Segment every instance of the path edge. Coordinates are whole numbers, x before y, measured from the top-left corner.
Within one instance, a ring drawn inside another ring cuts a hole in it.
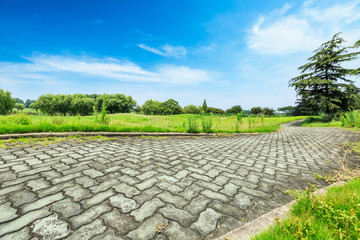
[[[283,206],[276,208],[271,211],[240,227],[231,231],[224,235],[213,240],[248,240],[255,235],[267,229],[274,223],[274,219],[278,217],[285,220],[290,211],[291,206],[297,201],[295,199],[289,203]],[[315,195],[321,195],[326,194],[328,189],[337,186],[342,186],[346,182],[340,181],[320,189],[314,192]]]

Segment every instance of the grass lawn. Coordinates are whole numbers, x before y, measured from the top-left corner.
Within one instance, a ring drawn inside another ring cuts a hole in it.
[[[280,129],[280,124],[287,122],[307,118],[305,117],[272,117],[268,118],[254,117],[247,117],[242,119],[242,121],[237,121],[236,116],[203,116],[187,114],[163,116],[152,116],[137,114],[108,114],[110,120],[108,125],[96,123],[95,116],[54,116],[34,115],[16,114],[0,117],[0,134],[15,133],[42,132],[96,132],[100,131],[115,132],[187,132],[189,129],[189,119],[196,120],[197,132],[204,132],[203,127],[204,122],[208,124],[211,122],[211,132],[220,133],[236,133],[272,132]]]
[[[324,120],[324,118],[320,117],[308,117],[303,123],[302,121],[302,126],[305,127],[342,127],[342,125],[341,121],[334,121],[336,120],[328,121]]]
[[[349,182],[342,186],[334,187],[329,189],[326,195],[320,196],[316,196],[309,190],[298,192],[294,191],[293,194],[297,200],[297,203],[293,205],[289,217],[283,221],[277,219],[272,227],[251,239],[255,240],[312,239],[326,240],[331,239],[360,239],[360,177]]]

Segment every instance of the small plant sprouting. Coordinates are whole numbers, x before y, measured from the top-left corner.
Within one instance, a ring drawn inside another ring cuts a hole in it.
[[[202,117],[202,126],[203,130],[205,133],[209,133],[212,132],[211,127],[212,129],[212,119],[211,117],[207,118],[206,117]]]
[[[104,124],[102,125],[107,125],[109,124],[109,120],[110,120],[108,116],[107,115],[108,111],[106,109],[106,98],[103,99],[102,109],[100,113],[100,119],[99,117],[99,113],[97,112],[95,107],[94,106],[95,118],[95,123]]]
[[[198,132],[198,125],[196,117],[192,116],[189,116],[188,119],[188,127],[187,132],[191,133],[195,133]]]

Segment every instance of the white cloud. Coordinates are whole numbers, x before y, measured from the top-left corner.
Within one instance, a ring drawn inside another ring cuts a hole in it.
[[[181,58],[186,56],[187,52],[184,46],[174,46],[167,44],[164,45],[158,48],[154,48],[144,44],[138,44],[137,46],[143,49],[162,56],[169,57]]]
[[[353,41],[360,36],[360,30],[358,26],[360,18],[360,5],[359,1],[351,1],[341,4],[331,4],[331,1],[325,2],[306,1],[297,9],[289,14],[290,5],[286,4],[281,10],[275,10],[276,14],[269,14],[269,16],[260,16],[249,32],[247,39],[248,48],[258,53],[263,54],[282,55],[314,50],[323,42],[329,39],[333,35],[338,32],[344,32],[343,37],[349,41]]]
[[[139,66],[128,61],[121,61],[111,58],[107,58],[101,59],[85,57],[70,57],[51,55],[40,55],[26,58],[29,62],[25,63],[19,63],[0,62],[0,84],[14,84],[26,82],[34,82],[55,84],[57,82],[63,82],[65,78],[69,76],[76,81],[76,79],[97,78],[102,81],[113,80],[128,82],[140,82],[159,83],[171,85],[190,85],[210,81],[216,77],[215,73],[204,70],[190,68],[185,66],[163,65],[158,66],[152,71],[143,69]]]

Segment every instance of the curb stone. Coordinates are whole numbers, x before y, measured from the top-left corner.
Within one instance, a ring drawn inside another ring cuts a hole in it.
[[[213,240],[249,240],[255,235],[267,229],[274,223],[274,218],[278,217],[281,219],[285,219],[289,212],[291,207],[296,201],[294,200],[289,203],[281,207],[279,207],[273,210],[238,228],[218,238]],[[337,186],[341,186],[346,182],[339,181],[328,186],[320,189],[314,192],[315,195],[322,195],[326,193],[328,189]]]

